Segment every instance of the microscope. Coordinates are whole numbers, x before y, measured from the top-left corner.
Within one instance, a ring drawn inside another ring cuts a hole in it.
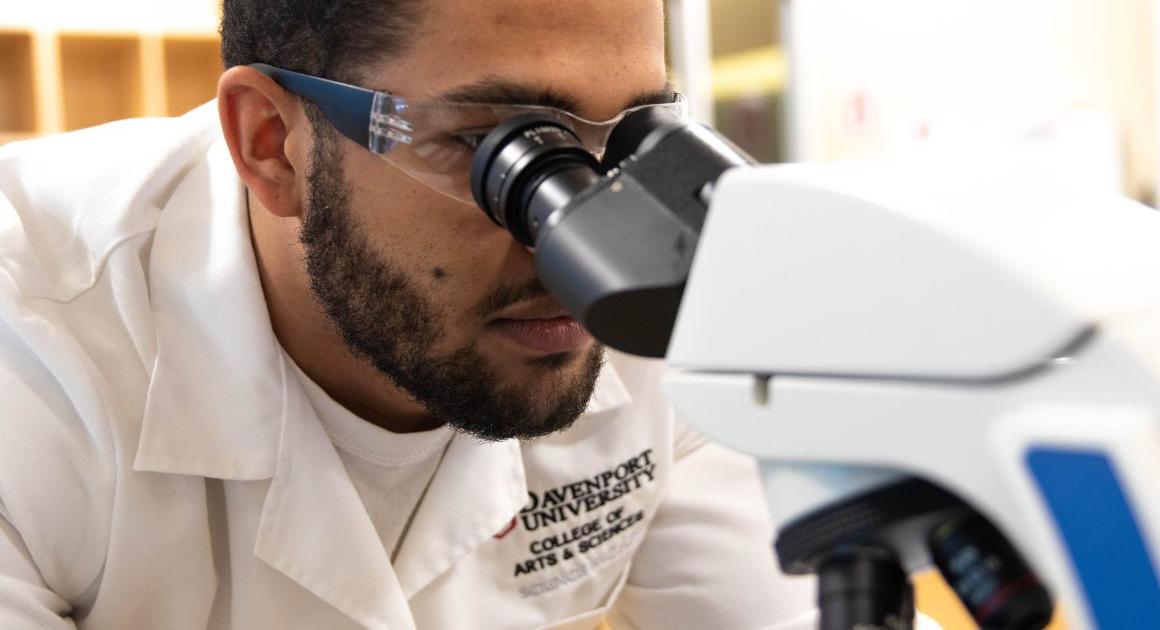
[[[910,629],[915,614],[909,574],[934,564],[983,629],[1030,630],[1048,625],[1057,599],[1074,629],[1160,628],[1160,489],[1160,213],[1134,202],[1008,177],[865,165],[759,165],[714,131],[660,111],[642,110],[619,122],[600,162],[561,123],[529,114],[507,120],[483,139],[472,166],[473,195],[485,213],[533,251],[542,282],[599,341],[624,352],[667,359],[666,392],[678,410],[711,439],[757,457],[777,533],[774,549],[783,572],[818,576],[819,626],[824,630]]]

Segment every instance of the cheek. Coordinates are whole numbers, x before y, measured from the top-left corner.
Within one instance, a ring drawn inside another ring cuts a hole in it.
[[[470,325],[471,309],[500,286],[522,282],[534,275],[533,258],[506,232],[499,228],[476,207],[456,202],[419,183],[367,153],[370,163],[356,157],[349,172],[351,183],[351,209],[375,251],[401,269],[425,291],[433,304],[446,311],[449,322]]]
[[[449,322],[470,329],[481,327],[484,322],[476,311],[477,306],[501,287],[522,284],[535,275],[532,256],[508,234],[497,227],[479,212],[481,220],[448,221],[445,225],[447,229],[424,240],[429,241],[417,258],[424,285],[430,289],[430,294],[448,309]]]

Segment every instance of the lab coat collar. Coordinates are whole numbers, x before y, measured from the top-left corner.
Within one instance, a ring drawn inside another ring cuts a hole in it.
[[[481,442],[476,438],[458,433],[452,440],[417,510],[396,558],[395,565],[404,593],[409,598],[451,567],[455,562],[498,533],[516,516],[527,500],[527,487],[519,442],[514,439],[496,443]]]
[[[134,470],[245,480],[272,479],[260,514],[254,555],[366,628],[374,630],[414,630],[415,626],[391,563],[345,469],[277,341],[269,321],[252,248],[243,191],[223,143],[218,142],[178,185],[158,222],[150,263],[151,298],[158,350],[135,461]]]
[[[372,630],[416,630],[403,590],[375,529],[336,451],[316,415],[287,357],[283,356],[279,369],[284,385],[281,448],[277,458],[276,471],[263,505],[254,552],[256,556],[366,628]]]
[[[158,219],[149,265],[150,296],[157,346],[157,355],[147,397],[134,469],[232,479],[266,479],[274,474],[283,414],[281,394],[285,387],[281,351],[269,320],[251,243],[244,193],[223,139],[219,139],[178,184]]]

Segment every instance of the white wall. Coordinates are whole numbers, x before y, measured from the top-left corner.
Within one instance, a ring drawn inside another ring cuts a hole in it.
[[[1155,189],[1157,164],[1156,57],[1153,51],[1153,0],[787,0],[791,9],[793,98],[796,159],[811,160],[894,157],[932,146],[953,147],[960,143],[977,145],[989,138],[1007,141],[1023,135],[1049,132],[1077,115],[1105,114],[1111,122],[1111,133],[1122,145],[1122,156],[1113,148],[1104,161],[1124,157],[1123,190],[1142,197]],[[1108,143],[1093,139],[1103,151]],[[1083,123],[1089,132],[1100,126]]]

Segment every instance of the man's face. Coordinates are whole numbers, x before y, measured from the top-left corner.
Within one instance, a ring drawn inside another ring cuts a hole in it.
[[[313,291],[352,350],[366,358],[443,422],[488,439],[540,436],[569,426],[586,406],[602,362],[602,350],[589,336],[570,334],[565,323],[547,321],[562,312],[536,279],[532,255],[476,208],[441,195],[327,129],[316,138],[309,181],[309,199],[301,236]],[[436,99],[468,89],[485,92],[504,87],[560,95],[576,103],[575,113],[593,120],[609,119],[639,97],[665,86],[662,3],[655,0],[486,0],[427,0],[409,51],[367,70],[361,84],[415,100]]]

